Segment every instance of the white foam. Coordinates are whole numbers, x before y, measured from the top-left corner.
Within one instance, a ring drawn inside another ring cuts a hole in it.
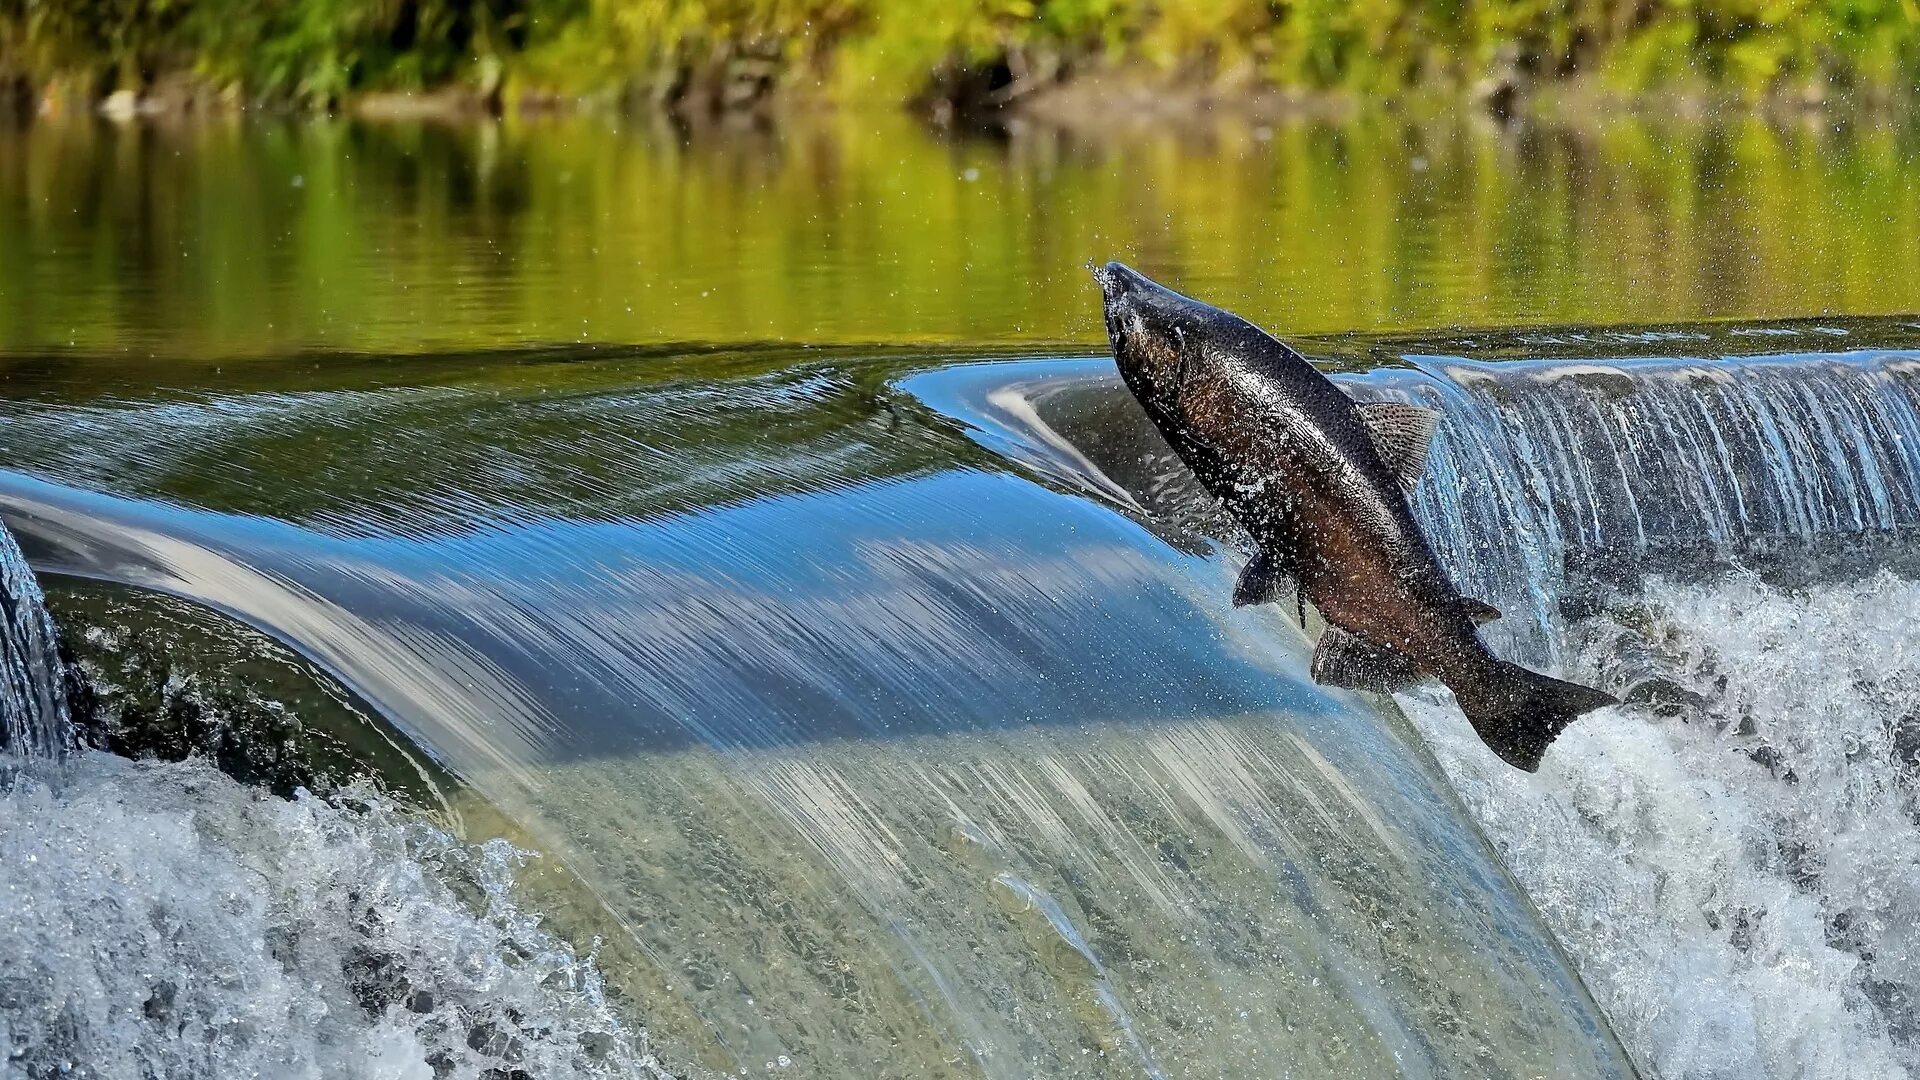
[[[289,802],[240,786],[202,763],[160,764],[83,753],[58,769],[44,762],[0,784],[0,1076],[348,1078],[374,1080],[531,1076],[626,1077],[658,1074],[643,1035],[616,1014],[593,967],[516,905],[509,893],[513,871],[527,856],[502,841],[466,845],[364,791],[339,804],[307,795]]]
[[[1568,729],[1534,777],[1509,769],[1487,752],[1445,695],[1406,695],[1401,702],[1585,978],[1632,1054],[1648,1073],[1664,1077],[1896,1077],[1920,1070],[1915,1003],[1920,997],[1919,773],[1901,758],[1920,723],[1920,585],[1885,576],[1793,597],[1741,578],[1713,588],[1652,584],[1645,619],[1596,620],[1569,635],[1581,676],[1620,690],[1630,661],[1697,695],[1669,718],[1653,707],[1629,705],[1592,714]]]

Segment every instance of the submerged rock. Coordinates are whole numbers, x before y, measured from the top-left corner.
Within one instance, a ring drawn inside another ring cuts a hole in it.
[[[175,761],[201,756],[237,780],[286,797],[301,789],[322,793],[334,791],[355,778],[373,776],[402,796],[431,803],[431,790],[421,779],[427,766],[410,754],[350,692],[306,660],[259,631],[198,605],[166,596],[95,583],[56,585],[50,595],[67,664],[66,696],[82,743],[127,757]]]

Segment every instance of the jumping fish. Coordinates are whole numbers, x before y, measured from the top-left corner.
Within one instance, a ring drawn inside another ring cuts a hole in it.
[[[1406,403],[1356,403],[1293,349],[1239,317],[1171,291],[1115,261],[1093,272],[1104,295],[1105,322],[1119,370],[1149,416],[1206,488],[1246,527],[1259,547],[1234,588],[1235,606],[1305,597],[1328,623],[1313,655],[1311,672],[1316,682],[1387,693],[1433,676],[1449,687],[1479,736],[1499,757],[1519,769],[1535,772],[1548,745],[1579,715],[1618,702],[1601,691],[1548,677],[1494,657],[1479,637],[1476,625],[1500,617],[1490,605],[1462,595],[1443,572],[1407,506],[1406,490],[1418,483],[1440,413]]]

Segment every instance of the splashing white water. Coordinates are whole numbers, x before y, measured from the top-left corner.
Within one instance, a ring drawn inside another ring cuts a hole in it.
[[[1535,777],[1509,769],[1487,752],[1443,692],[1404,695],[1400,702],[1577,965],[1641,1067],[1668,1080],[1727,1077],[1892,1078],[1920,1070],[1920,765],[1920,622],[1920,584],[1886,576],[1791,596],[1742,578],[1711,587],[1650,584],[1641,609],[1589,622],[1568,632],[1579,675],[1641,701],[1589,715],[1562,735]]]
[[[509,898],[512,872],[526,856],[501,840],[473,847],[410,817],[371,792],[331,801],[309,796],[284,801],[241,786],[203,763],[158,764],[91,754],[15,776],[0,797],[0,1076],[364,1078],[368,1080],[504,1080],[528,1076],[623,1077],[660,1075],[642,1033],[624,1024],[607,1000],[597,971]]]

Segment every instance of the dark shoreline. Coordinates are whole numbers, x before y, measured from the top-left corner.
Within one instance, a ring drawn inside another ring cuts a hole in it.
[[[456,84],[416,91],[372,90],[351,93],[323,108],[281,101],[255,101],[183,79],[158,79],[144,94],[122,89],[103,95],[83,95],[71,82],[56,80],[37,88],[21,79],[0,82],[0,121],[17,125],[94,115],[113,122],[166,122],[247,115],[348,117],[361,120],[457,122],[583,114],[658,117],[689,129],[759,126],[812,114],[880,109],[917,115],[936,127],[988,132],[1032,125],[1084,132],[1218,119],[1259,123],[1298,119],[1343,119],[1365,111],[1478,113],[1498,121],[1644,115],[1687,118],[1748,114],[1771,116],[1902,116],[1916,114],[1916,94],[1879,90],[1833,94],[1776,92],[1754,98],[1716,87],[1621,92],[1590,78],[1431,86],[1384,94],[1171,80],[1140,73],[1111,72],[1067,77],[1004,97],[964,95],[896,103],[839,101],[817,86],[792,85],[736,100],[709,97],[668,99],[609,90],[574,96],[527,88],[512,94]]]

